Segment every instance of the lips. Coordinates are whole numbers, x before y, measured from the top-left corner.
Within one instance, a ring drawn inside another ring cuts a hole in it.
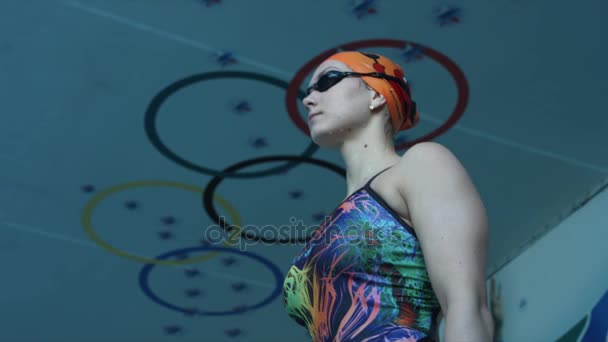
[[[308,120],[310,120],[314,117],[319,115],[322,113],[311,113],[310,115],[309,113]]]

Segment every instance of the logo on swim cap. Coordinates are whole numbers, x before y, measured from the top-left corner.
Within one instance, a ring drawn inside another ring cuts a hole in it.
[[[377,62],[377,60],[381,57],[378,55],[364,52],[360,52],[364,55],[372,59]]]

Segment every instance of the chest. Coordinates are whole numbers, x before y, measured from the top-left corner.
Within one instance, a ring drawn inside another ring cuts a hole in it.
[[[376,274],[383,273],[384,267],[409,258],[418,258],[420,254],[416,239],[409,227],[403,225],[399,218],[381,202],[382,198],[364,191],[356,194],[341,204],[323,223],[293,262],[298,268],[303,269],[305,264],[313,265],[327,275],[327,271],[336,270],[371,273]]]

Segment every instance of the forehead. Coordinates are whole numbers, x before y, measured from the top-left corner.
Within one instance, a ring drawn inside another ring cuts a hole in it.
[[[352,71],[347,65],[342,62],[335,60],[326,60],[318,66],[312,76],[310,84],[315,83],[318,78],[320,74],[329,69],[330,70],[348,71]]]

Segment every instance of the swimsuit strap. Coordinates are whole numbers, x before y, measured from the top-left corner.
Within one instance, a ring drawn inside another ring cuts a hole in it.
[[[373,180],[382,173],[391,168],[393,166],[390,166],[382,170],[376,174],[365,184],[364,188],[369,188],[370,185]]]

